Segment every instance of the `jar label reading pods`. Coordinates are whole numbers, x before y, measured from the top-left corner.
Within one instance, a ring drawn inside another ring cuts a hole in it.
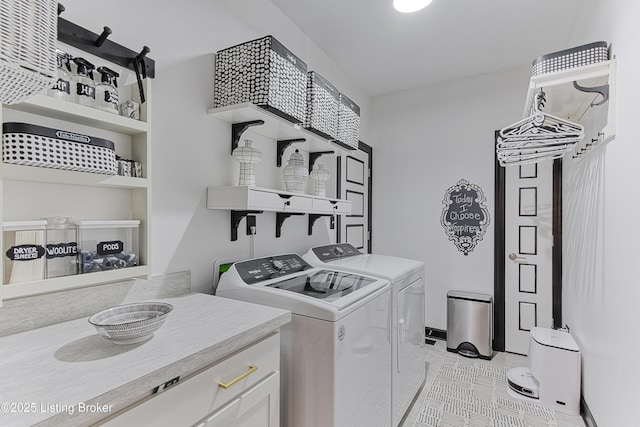
[[[42,245],[25,244],[11,247],[6,253],[6,255],[10,260],[15,261],[28,261],[37,259],[42,258],[45,254],[45,249]]]
[[[108,255],[120,253],[124,251],[124,243],[121,241],[108,241],[104,242],[100,242],[97,244],[96,251],[98,255]]]
[[[81,83],[77,83],[77,95],[81,96],[85,96],[90,98],[95,99],[95,87],[85,84]]]
[[[78,246],[76,242],[71,242],[69,243],[47,244],[46,249],[46,255],[47,259],[60,258],[70,256],[78,256]]]

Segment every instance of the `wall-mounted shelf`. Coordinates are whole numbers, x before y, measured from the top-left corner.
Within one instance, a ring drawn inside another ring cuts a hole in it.
[[[116,132],[128,135],[136,135],[149,132],[149,126],[145,121],[137,120],[89,107],[58,99],[42,95],[34,95],[21,103],[3,106],[6,108],[35,114],[51,118],[73,122],[79,124]]]
[[[537,93],[543,90],[546,95],[546,102],[542,108],[544,112],[581,124],[585,129],[585,139],[575,148],[574,158],[579,157],[596,147],[601,146],[615,138],[616,130],[616,59],[605,61],[537,76],[531,77],[525,103],[523,117],[531,115],[531,108]],[[592,88],[603,86],[608,88],[608,100],[602,104],[603,95],[593,92],[586,92],[575,87],[574,82],[583,87]]]
[[[309,229],[311,229],[317,217],[311,221],[311,215],[320,216],[331,216],[351,213],[351,201],[327,198],[257,187],[237,186],[209,186],[207,190],[207,208],[217,210],[232,210],[232,240],[237,240],[237,228],[239,224],[239,220],[234,223],[234,216],[233,212],[237,212],[235,218],[244,217],[248,213],[265,211],[285,214],[276,217],[276,237],[280,237],[282,224],[289,216],[297,214],[310,214],[310,224]]]
[[[208,115],[237,126],[236,131],[232,132],[232,151],[240,139],[241,130],[255,133],[282,143],[291,143],[295,140],[295,147],[301,150],[309,152],[323,152],[332,151],[339,155],[354,149],[337,142],[326,139],[304,128],[299,124],[292,123],[252,103],[244,103],[230,106],[208,109]],[[281,159],[287,144],[282,148],[284,144],[280,144],[280,150],[276,146],[278,162],[277,166],[281,166]]]
[[[88,186],[98,186],[114,188],[129,188],[133,189],[138,188],[144,189],[149,187],[149,182],[147,178],[137,178],[114,175],[106,175],[94,173],[80,172],[11,164],[4,164],[0,170],[0,174],[4,179],[18,181],[62,184]]]

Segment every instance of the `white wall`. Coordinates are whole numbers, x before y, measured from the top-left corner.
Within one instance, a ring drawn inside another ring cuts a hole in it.
[[[213,106],[214,55],[216,51],[246,41],[271,34],[307,63],[309,70],[317,71],[358,104],[362,110],[361,138],[366,140],[369,99],[355,83],[270,2],[257,0],[226,1],[190,0],[179,2],[134,1],[116,0],[106,3],[95,0],[66,0],[64,18],[99,34],[105,24],[113,30],[111,40],[137,51],[147,44],[151,49],[149,56],[156,61],[156,77],[153,81],[152,118],[153,169],[152,218],[152,271],[154,275],[183,270],[192,270],[193,290],[210,292],[213,275],[212,270],[214,259],[249,255],[249,239],[245,236],[242,222],[237,242],[230,242],[229,211],[207,211],[205,190],[208,185],[233,185],[237,178],[238,165],[230,155],[230,125],[208,116],[207,109]],[[328,221],[317,221],[313,237],[307,237],[307,216],[287,219],[280,239],[275,239],[275,213],[258,215],[255,256],[286,252],[304,253],[310,246],[328,243],[334,231],[328,230]],[[275,143],[263,138],[255,138],[255,146],[263,151],[263,161],[257,166],[257,184],[261,186],[284,189],[280,170],[275,165]],[[333,157],[320,159],[327,166]],[[285,154],[285,161],[291,153],[291,147]]]
[[[634,218],[640,210],[640,199],[635,188],[640,179],[640,145],[637,138],[638,102],[640,95],[638,42],[640,35],[637,19],[640,14],[640,4],[633,0],[614,0],[605,2],[593,2],[597,7],[594,13],[582,17],[583,25],[575,37],[575,45],[604,40],[612,43],[612,52],[617,58],[617,136],[607,147],[575,165],[568,162],[565,168],[564,188],[566,209],[563,216],[563,317],[582,351],[583,359],[583,395],[595,419],[599,426],[629,426],[638,424],[637,407],[637,385],[640,381],[640,372],[637,356],[640,352],[640,282],[638,274],[638,262],[637,243],[640,239],[640,231]]]
[[[528,67],[454,81],[418,90],[399,93],[374,99],[372,111],[374,154],[374,208],[373,212],[374,252],[403,256],[424,261],[426,265],[426,326],[446,330],[446,293],[450,290],[468,290],[493,295],[494,213],[494,174],[495,150],[494,131],[521,118],[530,71]],[[484,238],[468,256],[463,255],[447,237],[440,221],[445,191],[463,178],[481,187],[486,197],[491,217],[491,223]]]

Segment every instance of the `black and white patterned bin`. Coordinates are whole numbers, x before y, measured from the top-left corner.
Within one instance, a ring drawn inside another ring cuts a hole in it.
[[[304,123],[306,108],[307,65],[272,36],[265,37],[244,43],[216,52],[214,108],[248,102],[251,102],[295,123]]]
[[[357,149],[359,138],[360,116],[360,107],[343,94],[340,94],[340,100],[338,124],[338,133],[336,142],[349,148]]]
[[[340,92],[327,80],[314,71],[308,72],[307,87],[307,112],[304,127],[321,136],[328,139],[337,139],[338,135],[338,120],[340,100]]]
[[[95,173],[116,175],[117,169],[115,146],[112,141],[82,134],[25,123],[8,122],[3,124],[2,147],[2,159],[4,163]]]
[[[532,76],[540,75],[562,70],[578,67],[608,60],[609,59],[607,43],[602,41],[592,43],[548,54],[539,57],[533,61],[532,70]]]

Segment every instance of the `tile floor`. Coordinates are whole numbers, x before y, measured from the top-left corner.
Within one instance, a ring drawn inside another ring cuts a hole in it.
[[[446,351],[446,341],[436,340],[435,345],[426,345],[426,356],[427,372],[425,384],[409,411],[401,427],[454,426],[474,427],[487,425],[492,426],[524,426],[585,427],[582,417],[570,416],[556,411],[546,410],[538,411],[539,405],[530,406],[531,413],[524,413],[520,410],[512,412],[516,417],[520,414],[520,419],[513,418],[509,420],[483,416],[474,417],[464,420],[454,417],[437,419],[438,412],[444,405],[440,402],[434,401],[433,397],[442,391],[442,385],[436,378],[443,367],[445,371],[458,365],[464,368],[479,366],[500,372],[510,368],[527,365],[527,357],[518,355],[499,352],[495,354],[491,361],[463,357],[457,354]],[[474,393],[489,395],[489,401],[499,399],[506,405],[517,405],[520,400],[505,395],[506,385],[502,379],[492,383],[479,381],[474,386]],[[455,407],[464,404],[457,400],[452,400],[448,411],[456,412]]]

